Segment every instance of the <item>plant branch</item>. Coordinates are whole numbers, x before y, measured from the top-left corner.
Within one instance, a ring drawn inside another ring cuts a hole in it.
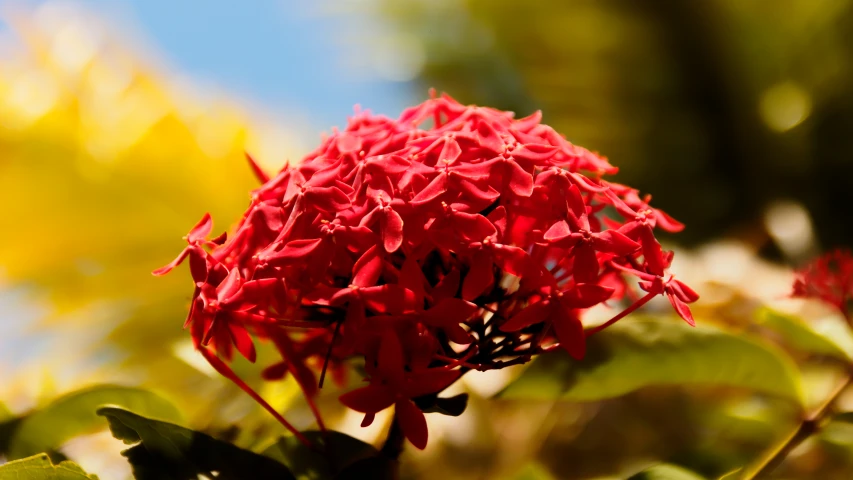
[[[387,457],[396,460],[398,460],[403,451],[404,445],[405,437],[395,414],[385,442],[381,449],[381,453]]]
[[[745,480],[752,480],[769,474],[798,446],[805,440],[819,431],[823,422],[830,413],[835,402],[853,381],[853,372],[848,372],[846,377],[819,407],[809,414],[805,416],[795,430],[791,432],[788,436],[744,474],[741,478]]]

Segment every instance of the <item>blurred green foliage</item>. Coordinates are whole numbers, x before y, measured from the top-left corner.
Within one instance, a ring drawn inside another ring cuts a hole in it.
[[[217,440],[207,435],[161,421],[149,419],[123,409],[112,407],[105,407],[98,410],[97,414],[106,418],[115,437],[134,446],[122,452],[132,466],[134,478],[138,480],[158,480],[167,478],[178,480],[194,480],[200,475],[227,480],[238,480],[252,478],[260,480],[294,480],[295,478],[285,466],[267,457],[240,449],[228,443]]]
[[[853,362],[850,351],[838,339],[844,337],[844,328],[837,332],[829,332],[833,335],[823,332],[819,332],[795,316],[787,315],[764,308],[759,311],[756,321],[757,325],[768,329],[776,333],[780,340],[794,349],[805,352],[822,355],[837,359],[842,362]]]
[[[98,480],[98,477],[94,475],[89,475],[85,472],[77,465],[69,461],[65,461],[55,465],[51,462],[47,455],[41,454],[11,462],[8,464],[0,467],[0,480]]]
[[[138,388],[103,385],[88,388],[70,393],[55,400],[45,407],[23,415],[20,422],[16,425],[10,438],[8,451],[0,451],[11,461],[47,451],[52,451],[76,436],[103,429],[103,422],[95,413],[96,409],[103,405],[121,406],[143,414],[171,421],[181,421],[182,416],[175,406],[157,394]]]
[[[659,320],[637,319],[610,327],[590,339],[587,353],[582,361],[575,361],[560,352],[538,357],[525,372],[502,392],[501,397],[509,399],[540,399],[559,398],[571,401],[593,401],[617,397],[644,387],[664,385],[713,385],[747,388],[785,398],[801,405],[804,401],[798,370],[793,362],[780,350],[755,338],[730,333],[701,323],[697,328],[686,328],[675,317]]]
[[[820,241],[829,246],[851,244],[853,228],[849,222],[840,222],[853,198],[853,46],[853,3],[848,0],[709,1],[553,0],[522,2],[507,0],[382,1],[381,11],[406,39],[423,47],[426,62],[417,83],[419,92],[427,86],[446,91],[461,101],[512,110],[523,116],[537,109],[543,110],[544,121],[576,143],[601,152],[622,169],[616,178],[655,195],[655,204],[689,224],[678,240],[699,243],[728,232],[763,242],[762,212],[777,199],[801,201],[813,216]]]
[[[629,480],[702,480],[702,477],[677,466],[661,464],[649,468],[629,478]]]

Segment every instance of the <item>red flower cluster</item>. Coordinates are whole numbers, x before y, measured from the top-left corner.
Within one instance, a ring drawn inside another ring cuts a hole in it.
[[[849,321],[851,317],[850,309],[853,304],[853,255],[847,250],[834,250],[818,258],[797,271],[794,283],[792,296],[802,298],[815,298],[835,306]]]
[[[650,205],[635,189],[602,180],[602,175],[617,171],[604,158],[572,144],[540,120],[540,112],[516,121],[512,113],[461,104],[444,95],[407,110],[396,120],[357,111],[344,131],[333,133],[297,166],[287,166],[271,179],[251,162],[264,184],[253,193],[251,204],[231,239],[206,240],[212,226],[208,215],[186,237],[189,245],[174,262],[154,273],[163,275],[187,257],[196,287],[187,323],[198,348],[219,371],[248,389],[226,366],[234,349],[254,362],[254,339],[273,341],[283,359],[263,372],[268,380],[292,374],[311,400],[328,367],[341,380],[344,358],[363,357],[369,385],[340,396],[342,404],[365,414],[365,426],[380,411],[393,405],[401,431],[418,449],[427,444],[427,427],[421,406],[470,369],[484,370],[529,361],[531,356],[560,346],[576,359],[584,357],[585,337],[619,320],[655,296],[665,294],[683,319],[694,324],[688,305],[699,296],[666,272],[673,257],[655,240],[655,228],[678,232],[684,226]],[[602,326],[584,331],[582,311],[605,302],[614,307],[627,298],[635,300]],[[633,295],[629,277],[637,279],[645,296]]]

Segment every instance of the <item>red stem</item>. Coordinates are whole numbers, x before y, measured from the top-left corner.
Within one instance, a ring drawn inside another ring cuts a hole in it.
[[[597,333],[618,321],[639,308],[656,296],[656,293],[650,292],[635,302],[627,308],[606,322],[602,324],[587,330],[585,330],[585,336],[588,337],[596,333]]]
[[[283,341],[283,338],[276,334],[276,332],[271,327],[266,329],[267,334],[272,340],[284,360],[288,360],[288,369],[292,368],[293,360],[296,356],[292,349],[289,338],[285,332],[282,332],[287,339]],[[325,432],[326,428],[318,408],[314,400],[309,393],[306,386],[300,381],[298,376],[295,371],[292,371],[294,378],[302,391],[303,395],[311,410],[316,420],[321,431]]]
[[[219,373],[233,382],[256,401],[289,431],[306,446],[313,449],[313,444],[298,430],[291,424],[256,392],[247,384],[224,362],[208,349],[204,347],[199,347],[199,350],[211,366]]]

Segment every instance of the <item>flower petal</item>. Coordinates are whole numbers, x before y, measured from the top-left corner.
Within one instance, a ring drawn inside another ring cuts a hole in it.
[[[341,154],[354,153],[362,149],[362,139],[360,136],[347,132],[343,132],[336,138],[336,147]]]
[[[452,213],[453,224],[459,234],[464,238],[470,241],[479,242],[496,234],[497,231],[495,227],[487,218],[482,215],[456,211]]]
[[[526,171],[512,159],[504,163],[507,165],[509,181],[510,190],[516,195],[524,197],[529,197],[532,195],[534,184],[534,180],[533,175]]]
[[[373,413],[366,413],[360,425],[363,428],[367,427],[371,425],[375,419],[375,414]]]
[[[414,398],[444,390],[460,377],[461,373],[460,370],[451,370],[443,368],[431,368],[413,372],[407,376],[409,381],[405,384],[404,392],[407,397]]]
[[[544,240],[554,243],[566,239],[571,235],[571,231],[566,220],[560,220],[552,225],[543,235]],[[572,246],[570,245],[566,245],[565,247]]]
[[[613,288],[606,287],[596,284],[585,284],[581,283],[576,285],[564,294],[561,298],[561,302],[565,307],[573,309],[583,309],[588,308],[603,302],[610,298],[614,292]]]
[[[461,281],[461,275],[459,269],[452,269],[447,275],[443,276],[436,286],[432,289],[432,296],[435,301],[445,298],[455,297],[457,295]]]
[[[629,255],[639,249],[640,245],[621,233],[617,230],[608,230],[594,234],[592,244],[597,251],[611,253],[622,256]]]
[[[405,437],[417,448],[422,450],[426,447],[428,440],[428,432],[427,425],[424,413],[410,400],[406,399],[398,399],[395,407],[396,419]]]
[[[485,121],[480,121],[477,128],[477,138],[479,145],[497,154],[504,152],[504,143],[495,128]]]
[[[416,296],[415,305],[417,310],[423,308],[423,304],[426,293],[425,287],[426,281],[418,261],[412,256],[408,256],[404,262],[399,275],[399,284],[404,287],[412,291]]]
[[[471,261],[471,266],[463,281],[462,296],[463,300],[472,300],[484,293],[487,289],[493,285],[494,281],[493,260],[491,252],[483,249],[474,255]]]
[[[216,288],[217,300],[221,303],[227,303],[241,288],[242,284],[239,269],[235,267],[231,269],[223,282]]]
[[[247,152],[245,152],[245,156],[248,162],[253,173],[260,183],[263,184],[267,183],[270,179],[269,175],[258,165],[253,157]]]
[[[429,320],[434,325],[446,324],[461,323],[467,320],[479,310],[478,306],[470,302],[457,298],[445,298],[436,305],[424,312],[423,317]]]
[[[153,271],[152,274],[156,276],[161,276],[166,274],[182,263],[189,253],[189,248],[185,248],[173,261],[168,264]]]
[[[280,361],[262,370],[261,375],[262,378],[267,381],[273,381],[282,380],[286,375],[289,369],[288,366],[288,362],[284,361]]]
[[[400,340],[394,332],[387,331],[382,335],[377,360],[377,370],[387,379],[398,382],[402,379],[404,372],[404,363],[403,348]]]
[[[493,250],[495,263],[506,272],[519,277],[523,277],[530,269],[532,260],[526,251],[518,247],[497,244]]]
[[[598,277],[600,266],[595,250],[589,243],[578,243],[574,248],[572,252],[574,259],[573,274],[575,281],[586,283],[594,283]]]
[[[586,215],[586,205],[580,191],[576,185],[572,184],[568,192],[566,200],[570,211],[576,218],[580,218]]]
[[[376,313],[396,315],[414,311],[415,307],[415,293],[399,285],[393,284],[385,284],[385,285],[363,288],[359,289],[360,295],[366,307]]]
[[[531,162],[537,165],[542,165],[558,151],[557,147],[543,144],[525,144],[512,151],[512,156],[521,159]]]
[[[446,138],[438,160],[439,165],[442,165],[444,162],[449,163],[453,163],[458,159],[462,152],[462,150],[458,142],[453,138]]]
[[[403,242],[403,230],[404,226],[402,217],[394,209],[388,209],[380,219],[380,226],[385,250],[389,253],[392,253],[399,249]]]
[[[585,339],[582,322],[569,310],[565,308],[559,308],[558,313],[553,320],[553,324],[556,335],[560,342],[560,346],[570,354],[575,360],[581,360],[585,354]]]
[[[494,225],[497,230],[502,240],[506,233],[507,227],[507,221],[508,223],[506,208],[501,205],[496,208],[491,212],[487,216],[488,220]]]
[[[192,244],[195,243],[203,242],[206,237],[210,234],[213,225],[211,216],[208,212],[203,217],[191,230],[187,236],[187,241]]]
[[[670,302],[675,309],[679,316],[683,319],[690,325],[695,327],[695,320],[692,315],[690,309],[687,304],[680,300],[677,296],[670,292],[667,292],[666,296],[667,296]]]
[[[196,246],[188,247],[189,260],[191,273],[193,279],[196,283],[203,282],[207,279],[208,275],[207,260],[207,253],[200,247]]]
[[[517,331],[534,324],[546,321],[550,317],[552,310],[552,306],[550,300],[542,300],[534,304],[528,306],[523,310],[511,318],[499,328],[503,331],[508,332]]]
[[[660,244],[654,236],[651,227],[642,224],[639,228],[639,240],[641,244],[646,266],[649,272],[657,276],[662,276],[668,264],[665,258]]]
[[[694,291],[687,285],[676,279],[674,279],[669,281],[668,285],[673,291],[677,297],[686,303],[691,303],[697,301],[699,298],[699,294]]]
[[[280,250],[269,255],[265,258],[268,262],[280,265],[291,265],[298,262],[303,262],[308,258],[320,247],[323,242],[323,238],[316,238],[314,239],[299,239],[290,241]]]
[[[378,245],[374,245],[363,254],[356,262],[353,268],[353,275],[352,284],[361,287],[372,287],[377,283],[382,273],[383,267],[383,258]]]
[[[416,206],[428,203],[436,199],[447,191],[447,175],[444,173],[440,173],[431,180],[429,184],[418,192],[417,195],[410,200],[411,204]]]
[[[653,209],[656,220],[656,224],[662,228],[662,229],[672,233],[676,233],[682,231],[684,228],[684,224],[678,221],[664,212],[658,209]]]
[[[318,210],[328,213],[336,213],[342,210],[348,209],[351,205],[350,198],[340,189],[336,187],[312,187],[306,190],[305,195],[305,200]]]
[[[233,342],[238,351],[251,363],[255,363],[256,359],[256,350],[251,336],[245,327],[230,320],[227,324],[230,335]]]
[[[396,396],[394,392],[388,386],[374,385],[370,385],[349,392],[339,397],[340,402],[351,409],[363,413],[376,413],[394,404]]]

